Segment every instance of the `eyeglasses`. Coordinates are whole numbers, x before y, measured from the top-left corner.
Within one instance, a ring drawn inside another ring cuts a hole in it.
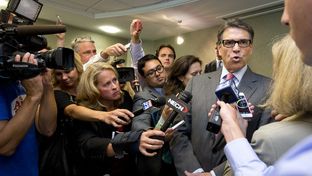
[[[148,71],[145,75],[147,77],[154,77],[156,73],[156,72],[161,73],[164,71],[164,67],[162,65],[158,65],[155,69],[152,69]]]
[[[249,39],[242,39],[237,41],[235,40],[222,40],[221,43],[222,43],[224,47],[229,48],[233,48],[235,45],[237,43],[239,47],[244,48],[245,48],[251,45],[252,41]]]

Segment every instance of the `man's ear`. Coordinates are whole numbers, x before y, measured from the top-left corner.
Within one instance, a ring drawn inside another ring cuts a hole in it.
[[[253,43],[252,45],[251,43],[250,48],[251,48],[250,55],[252,55],[254,47]]]

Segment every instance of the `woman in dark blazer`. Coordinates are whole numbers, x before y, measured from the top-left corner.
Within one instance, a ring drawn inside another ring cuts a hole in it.
[[[137,140],[138,136],[133,137],[131,132],[123,133],[130,130],[130,124],[131,120],[120,117],[120,121],[126,121],[128,125],[124,125],[118,128],[99,121],[92,122],[80,121],[75,121],[75,132],[77,139],[77,145],[81,159],[79,163],[79,175],[84,175],[101,176],[107,174],[112,176],[125,175],[136,175],[133,158],[130,153],[129,148],[130,145]],[[121,91],[118,80],[118,74],[112,66],[106,63],[97,62],[89,66],[83,74],[80,82],[78,86],[77,100],[78,104],[95,110],[106,111],[111,111],[117,109],[125,109],[132,110],[133,102],[129,94],[125,91]],[[122,141],[116,142],[117,141],[123,134]],[[132,142],[127,142],[127,139],[132,138]],[[132,112],[129,116],[133,116]]]

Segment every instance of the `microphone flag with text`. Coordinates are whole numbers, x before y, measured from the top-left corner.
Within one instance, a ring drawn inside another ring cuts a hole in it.
[[[168,129],[173,122],[176,116],[179,114],[183,116],[185,116],[190,110],[190,108],[188,104],[192,98],[192,96],[190,92],[186,91],[183,91],[179,93],[177,97],[173,95],[169,97],[166,104],[171,108],[174,110],[169,114],[169,115],[165,122],[164,123],[161,127],[160,130],[164,132]]]
[[[162,96],[161,97],[157,97],[157,98],[150,99],[142,103],[142,107],[134,111],[133,112],[134,115],[137,116],[141,114],[145,111],[151,108],[152,107],[160,107],[166,104],[166,98]]]
[[[164,132],[168,129],[173,122],[177,115],[179,114],[183,116],[185,116],[190,110],[190,108],[188,104],[192,98],[192,96],[190,92],[186,91],[181,91],[177,96],[173,95],[172,95],[168,97],[166,105],[173,109],[173,110],[163,124],[161,125],[160,130]],[[150,137],[154,139],[165,140],[165,138],[164,137],[156,136],[152,136]],[[146,150],[151,153],[154,150]],[[161,118],[158,120],[162,120],[162,116]],[[158,121],[157,125],[159,123]]]

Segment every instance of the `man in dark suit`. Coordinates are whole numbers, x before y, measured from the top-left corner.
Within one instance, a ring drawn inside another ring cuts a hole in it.
[[[154,129],[154,128],[160,117],[160,109],[153,107],[132,119],[132,131],[143,131],[138,144],[137,148],[139,152],[137,156],[137,165],[139,174],[143,176],[147,175],[152,176],[164,176],[168,175],[172,176],[177,175],[173,164],[170,164],[163,162],[161,149],[162,149],[165,141],[153,138],[151,137],[156,136],[164,137],[165,133],[159,130]],[[133,111],[142,108],[142,103],[150,99],[160,98],[158,97],[164,96],[163,87],[166,79],[166,75],[163,66],[157,56],[153,55],[146,55],[138,61],[138,70],[139,74],[143,77],[146,84],[142,92],[137,93],[134,97],[134,104]]]
[[[223,64],[222,63],[222,59],[219,53],[218,48],[218,43],[216,43],[215,52],[216,56],[215,60],[212,61],[205,65],[204,73],[207,73],[215,71],[222,68]]]
[[[192,93],[193,97],[191,101],[191,117],[186,119],[187,123],[177,131],[175,133],[170,143],[170,147],[174,162],[177,169],[178,175],[194,173],[198,173],[198,175],[207,175],[214,174],[218,176],[223,174],[225,157],[223,150],[225,143],[223,136],[220,132],[217,135],[206,130],[208,119],[208,113],[212,105],[216,102],[217,98],[215,94],[216,87],[221,83],[225,81],[227,74],[230,73],[234,75],[233,80],[240,91],[244,92],[249,102],[255,105],[263,103],[270,83],[270,79],[261,75],[254,73],[247,65],[248,59],[252,52],[253,46],[252,44],[254,35],[253,29],[247,24],[239,20],[226,23],[218,32],[218,49],[223,62],[223,68],[213,72],[194,77],[189,83],[186,90]],[[263,110],[259,108],[255,108],[253,118],[248,122],[247,137],[250,140],[253,133],[259,126],[267,123],[271,120],[263,115]]]

